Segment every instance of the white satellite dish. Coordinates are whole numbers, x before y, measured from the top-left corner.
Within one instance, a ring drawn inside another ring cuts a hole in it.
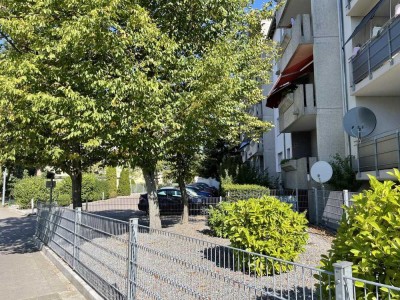
[[[310,172],[311,174],[312,179],[317,182],[322,184],[330,180],[333,174],[333,170],[331,166],[328,162],[322,161],[317,161],[312,167]]]

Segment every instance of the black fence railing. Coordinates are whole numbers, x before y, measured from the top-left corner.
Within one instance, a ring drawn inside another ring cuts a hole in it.
[[[358,146],[358,172],[372,171],[376,171],[378,176],[379,169],[380,170],[396,168],[400,168],[400,131],[396,130],[395,132],[390,132],[366,139],[363,140]]]
[[[392,18],[380,31],[377,36],[376,36],[363,45],[361,49],[355,57],[353,57],[351,61],[353,81],[353,86],[361,81],[368,76],[371,76],[373,71],[377,70],[379,68],[386,62],[392,59],[394,55],[400,51],[400,17]]]

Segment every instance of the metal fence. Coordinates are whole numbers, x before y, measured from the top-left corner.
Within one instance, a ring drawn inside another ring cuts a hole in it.
[[[304,265],[203,240],[172,233],[165,230],[152,229],[138,224],[138,219],[131,219],[128,223],[53,205],[40,203],[38,207],[38,218],[36,236],[55,252],[102,296],[107,299],[280,299],[284,300],[295,299],[317,299],[321,300],[340,299],[391,299],[389,295],[399,295],[400,288],[366,281],[352,277],[350,263],[342,262],[334,265],[334,273]],[[375,293],[379,297],[371,298],[371,293]]]
[[[128,223],[83,212],[49,204],[39,203],[38,206],[36,236],[59,256],[100,294],[107,299],[126,299],[127,295],[127,270],[128,250],[129,232]]]
[[[352,197],[359,193],[350,192],[346,190],[342,191],[319,190],[315,188],[310,191],[309,202],[309,219],[310,223],[317,225],[323,226],[336,231],[338,227],[343,215],[344,211],[343,206],[349,206],[353,204]]]

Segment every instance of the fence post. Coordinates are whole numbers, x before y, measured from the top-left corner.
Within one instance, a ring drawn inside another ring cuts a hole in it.
[[[318,201],[318,192],[317,188],[313,188],[314,193],[315,209],[315,213],[316,225],[319,225],[319,218]]]
[[[76,267],[77,251],[77,246],[78,248],[77,241],[78,227],[81,221],[81,207],[77,207],[74,211],[74,230],[73,249],[73,262],[72,266],[74,271]]]
[[[129,221],[129,232],[128,255],[128,263],[127,286],[127,299],[132,300],[136,299],[137,269],[136,263],[137,259],[137,251],[138,229],[138,218],[130,218]]]
[[[296,211],[299,212],[299,192],[297,187],[295,191],[296,192],[296,196],[295,194],[296,200],[295,198],[296,202]]]
[[[343,201],[344,206],[348,207],[350,206],[349,203],[349,191],[347,190],[343,190]],[[347,213],[345,209],[343,209],[343,213],[345,214],[346,221],[348,218]]]
[[[336,295],[335,299],[338,300],[354,300],[353,289],[353,281],[348,279],[346,284],[346,279],[343,277],[352,277],[352,267],[353,263],[344,261],[343,262],[335,263],[333,265],[334,269],[335,283],[335,295]]]

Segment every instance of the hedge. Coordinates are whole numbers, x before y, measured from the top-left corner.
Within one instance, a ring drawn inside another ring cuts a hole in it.
[[[118,190],[118,196],[130,196],[131,192],[130,182],[129,177],[129,169],[125,168],[123,168],[121,172],[119,181]]]
[[[103,183],[105,182],[100,180],[93,174],[83,174],[82,181],[82,201],[83,203],[87,201],[89,202],[94,201],[101,200],[103,196],[103,192],[105,193],[107,190],[107,185]],[[67,177],[57,184],[54,193],[54,199],[59,205],[66,206],[72,203],[72,182],[70,177]]]
[[[14,186],[13,191],[13,195],[16,201],[20,208],[29,208],[31,204],[31,199],[44,201],[48,201],[50,196],[49,191],[46,187],[46,181],[43,177],[33,176],[31,177],[26,177],[17,181]]]
[[[230,201],[235,201],[252,198],[259,198],[265,195],[269,195],[269,190],[267,187],[256,185],[251,185],[229,184],[225,184],[222,186],[222,190],[224,194],[228,199]]]

